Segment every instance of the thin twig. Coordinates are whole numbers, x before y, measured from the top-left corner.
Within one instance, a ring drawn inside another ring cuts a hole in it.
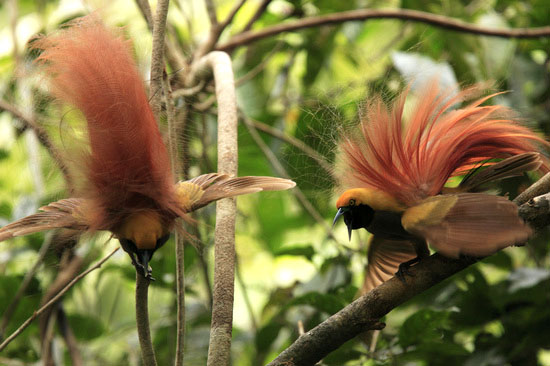
[[[76,338],[70,326],[65,312],[63,306],[59,306],[57,313],[57,322],[61,333],[64,339],[68,349],[71,360],[71,365],[76,366],[82,366],[84,365],[81,354],[79,350]]]
[[[262,151],[279,176],[289,179],[290,177],[286,170],[282,165],[274,154],[260,136],[252,123],[247,117],[243,115],[242,118],[253,139]],[[316,222],[326,229],[327,236],[335,240],[331,227],[327,224],[325,220],[310,202],[302,191],[297,187],[291,190],[291,191],[301,203],[304,208]]]
[[[236,277],[242,292],[245,305],[249,314],[250,320],[254,331],[257,332],[258,330],[258,324],[250,298],[248,294],[247,287],[241,273],[240,266],[240,262],[237,258],[236,265]]]
[[[235,16],[240,9],[244,4],[247,0],[239,0],[239,1],[235,3],[235,4],[224,21],[220,23],[220,28],[219,33],[221,34],[226,27],[232,22]]]
[[[175,366],[183,366],[184,358],[185,332],[185,297],[184,254],[184,244],[183,235],[176,230],[175,237],[176,269],[176,293],[177,297],[176,340],[176,345]]]
[[[149,30],[152,31],[153,29],[153,19],[152,12],[150,7],[149,0],[136,0],[137,5],[145,20],[147,24]]]
[[[204,101],[195,103],[192,104],[192,108],[197,111],[201,112],[205,112],[208,110],[215,104],[216,100],[215,95],[209,95]]]
[[[2,339],[7,326],[12,318],[12,316],[18,305],[20,300],[24,294],[31,281],[42,263],[52,242],[52,234],[48,232],[38,254],[38,257],[33,266],[26,274],[13,299],[4,312],[2,316],[2,320],[0,326],[0,339]]]
[[[241,33],[243,33],[250,30],[255,22],[261,17],[267,8],[267,7],[271,1],[272,0],[263,0],[254,14],[247,23],[243,29]]]
[[[225,366],[230,364],[234,293],[235,247],[235,229],[236,207],[235,198],[219,200],[216,205],[215,248],[214,281],[212,320],[207,365],[212,366]],[[238,163],[237,112],[234,79],[231,60],[227,54],[222,52],[212,52],[196,62],[191,79],[198,77],[198,75],[213,72],[219,111],[218,118],[218,172],[236,176]]]
[[[166,22],[169,5],[169,0],[158,0],[156,14],[154,18],[151,65],[150,80],[151,105],[155,116],[158,118],[161,108],[163,75],[164,71],[164,52],[165,38]]]
[[[50,300],[39,309],[33,313],[34,314],[30,317],[0,345],[0,352],[27,327],[28,327],[35,318],[39,316],[45,311],[52,305],[58,301],[65,293],[81,279],[94,270],[101,267],[101,265],[111,257],[119,249],[118,247],[109,254],[92,266],[87,270],[83,272],[76,277],[60,291]]]
[[[184,52],[173,42],[169,39],[165,39],[165,43],[164,50],[166,54],[166,57],[170,65],[172,70],[179,71],[184,70],[188,67],[185,60],[182,56]],[[147,24],[148,28],[152,33],[153,30],[153,18],[150,6],[148,0],[135,0],[141,13]],[[177,72],[175,74],[182,84],[183,82],[183,76],[179,76],[182,74]],[[171,33],[173,34],[173,28],[168,24],[168,31],[172,31]]]
[[[185,290],[184,267],[184,242],[182,233],[177,230],[175,232],[176,273],[177,318],[176,319],[176,352],[174,365],[178,366],[182,366],[184,357],[185,323]],[[168,138],[172,172],[175,177],[179,180],[178,168],[179,164],[179,149],[177,145],[178,126],[176,122],[176,114],[170,81],[167,76],[163,81],[167,120],[169,134]],[[181,223],[179,219],[176,223],[177,227],[181,227]]]
[[[238,11],[242,6],[246,0],[239,0],[234,6],[227,17],[223,22],[219,23],[216,20],[216,23],[212,23],[212,18],[211,21],[212,24],[209,35],[205,42],[201,44],[193,56],[194,60],[199,60],[205,55],[213,50],[225,28],[231,23],[234,17]],[[208,10],[210,0],[205,0]],[[212,13],[209,9],[209,15]]]
[[[425,23],[451,30],[480,35],[508,38],[537,38],[550,36],[550,27],[503,29],[488,28],[471,24],[455,19],[443,16],[420,11],[405,9],[399,9],[395,10],[389,9],[374,10],[370,9],[358,9],[354,10],[311,17],[290,22],[279,24],[262,29],[258,31],[248,31],[234,36],[227,42],[219,45],[216,49],[229,52],[238,47],[269,37],[282,33],[308,28],[322,26],[337,24],[349,21],[362,21],[370,19],[398,19]]]
[[[188,88],[183,88],[176,90],[172,93],[173,98],[186,97],[192,96],[196,94],[201,91],[204,87],[205,86],[205,82],[204,80],[200,80],[198,84],[192,87]]]
[[[28,118],[24,113],[19,110],[14,106],[3,100],[0,100],[0,109],[8,112],[22,123],[23,123],[24,127],[29,128],[34,131],[39,141],[46,149],[55,162],[62,173],[69,188],[73,187],[72,180],[67,167],[64,162],[61,155],[50,139],[45,129],[32,118]]]
[[[205,0],[205,4],[207,12],[210,22],[211,26],[214,27],[218,25],[218,21],[216,11],[215,5],[213,0]]]

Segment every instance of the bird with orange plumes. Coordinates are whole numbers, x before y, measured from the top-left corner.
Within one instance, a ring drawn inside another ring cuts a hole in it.
[[[402,94],[393,105],[388,106],[378,97],[368,101],[357,127],[344,133],[341,138],[343,179],[342,186],[346,189],[336,202],[337,210],[334,223],[343,215],[350,239],[353,230],[364,228],[371,234],[365,280],[361,293],[366,293],[397,274],[403,280],[409,266],[429,255],[428,244],[445,256],[456,257],[460,255],[485,256],[511,245],[525,243],[533,231],[518,215],[517,206],[504,197],[483,193],[486,183],[539,169],[548,170],[548,160],[536,152],[540,146],[550,146],[545,140],[513,119],[511,110],[503,106],[483,104],[497,94],[482,97],[460,108],[459,104],[482,92],[475,86],[453,94],[440,89],[437,82],[433,81],[425,86],[417,96],[417,101],[410,110],[404,107],[408,92]],[[444,187],[450,177],[464,175],[457,188]]]
[[[284,190],[294,187],[295,183],[286,179],[259,176],[237,177],[214,173],[202,175],[190,180],[176,183],[170,167],[170,159],[147,97],[142,79],[131,56],[131,44],[123,38],[119,31],[107,28],[93,15],[77,20],[62,30],[48,37],[42,37],[33,42],[32,47],[42,51],[36,62],[47,77],[52,94],[59,100],[80,110],[86,119],[88,145],[80,159],[72,159],[81,181],[76,184],[74,197],[54,202],[41,208],[42,211],[9,224],[0,229],[0,241],[48,229],[67,228],[82,232],[109,231],[120,241],[122,247],[130,256],[138,272],[151,279],[150,261],[154,252],[167,241],[174,226],[175,219],[219,199],[267,190]]]

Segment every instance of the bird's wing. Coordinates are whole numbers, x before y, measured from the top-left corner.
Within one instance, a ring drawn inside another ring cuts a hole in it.
[[[57,228],[65,228],[83,231],[89,229],[89,222],[86,216],[86,199],[70,198],[60,200],[49,204],[40,208],[41,212],[25,217],[0,228],[0,242],[13,237],[26,235],[37,232]]]
[[[293,181],[286,179],[273,177],[257,176],[231,177],[225,174],[211,173],[202,175],[187,181],[181,181],[176,184],[176,192],[180,206],[187,212],[193,211],[219,199],[263,191],[287,190],[295,186]]]
[[[507,246],[524,243],[532,233],[532,229],[518,216],[518,209],[516,205],[504,197],[478,193],[465,193],[450,195],[442,195],[431,197],[408,209],[403,214],[402,223],[405,230],[424,239],[438,251],[447,256],[457,257],[461,254],[476,256],[484,256],[489,255]]]
[[[405,240],[395,240],[383,239],[376,236],[372,235],[369,241],[368,256],[368,261],[365,270],[365,277],[361,291],[361,295],[368,293],[369,291],[385,282],[394,276],[398,269],[400,264],[416,258],[417,254],[413,243]]]

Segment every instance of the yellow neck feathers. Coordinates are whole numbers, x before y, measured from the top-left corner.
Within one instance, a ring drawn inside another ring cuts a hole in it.
[[[401,212],[405,211],[406,206],[390,195],[382,191],[369,188],[354,188],[346,191],[341,195],[336,204],[337,208],[348,206],[368,205],[374,210],[382,211]]]
[[[155,249],[158,239],[168,234],[170,229],[170,228],[165,225],[159,215],[153,211],[143,211],[130,215],[118,229],[114,233],[120,238],[130,240],[135,244],[138,249]]]

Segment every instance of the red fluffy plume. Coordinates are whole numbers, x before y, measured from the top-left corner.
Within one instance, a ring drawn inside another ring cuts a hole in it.
[[[178,210],[173,203],[173,178],[171,174],[169,157],[147,98],[143,83],[131,55],[131,45],[119,34],[105,28],[97,18],[90,16],[80,19],[56,34],[33,42],[33,48],[44,50],[37,60],[50,79],[51,91],[58,98],[78,108],[84,115],[87,121],[90,152],[85,159],[86,176],[88,181],[79,194],[93,200],[97,213],[93,228],[112,228],[129,210],[144,209],[156,209],[166,212],[173,212]]]
[[[531,131],[510,118],[512,111],[502,106],[481,106],[495,94],[479,99],[461,109],[451,109],[473,94],[479,95],[480,91],[478,87],[473,87],[452,95],[441,91],[436,82],[431,82],[419,95],[419,100],[413,108],[408,119],[404,121],[404,107],[407,91],[401,95],[390,110],[378,96],[367,104],[359,126],[359,131],[355,130],[345,136],[342,144],[344,153],[344,168],[349,170],[343,175],[350,178],[344,183],[353,187],[368,187],[387,192],[407,205],[411,205],[422,199],[439,193],[448,179],[452,176],[461,174],[488,159],[503,158],[522,153],[537,151],[537,145],[548,143]],[[545,169],[548,164],[545,158]]]

